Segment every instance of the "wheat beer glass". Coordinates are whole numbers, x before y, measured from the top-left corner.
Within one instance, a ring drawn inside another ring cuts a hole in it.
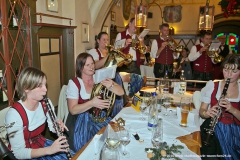
[[[185,127],[187,127],[188,120],[188,116],[191,105],[191,101],[190,101],[191,99],[187,97],[182,97],[181,100],[181,107],[180,105],[181,109],[181,119],[180,126]]]

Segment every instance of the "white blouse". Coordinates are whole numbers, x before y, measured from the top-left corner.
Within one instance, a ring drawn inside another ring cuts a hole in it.
[[[14,133],[13,135],[9,137],[9,140],[11,144],[11,150],[12,148],[14,154],[17,159],[31,159],[31,153],[32,149],[30,148],[26,148],[24,137],[23,129],[23,122],[21,117],[17,110],[10,108],[6,115],[5,120],[5,124],[11,124],[9,123],[15,122],[15,123],[12,127],[7,129],[8,134],[9,133]],[[40,102],[36,110],[35,111],[31,111],[26,108],[23,104],[21,100],[17,101],[21,104],[26,112],[28,119],[29,126],[28,130],[31,131],[35,130],[37,128],[43,124],[46,120],[47,119],[49,130],[55,133],[55,131],[53,127],[52,122],[47,111],[46,117],[43,111],[42,106]],[[53,111],[54,111],[54,107],[52,104],[50,100],[49,101],[49,102],[51,106]]]
[[[90,51],[89,49],[89,54],[91,54],[92,55],[94,60],[97,61],[99,60],[99,55],[97,51],[97,49],[91,49]],[[101,57],[104,57],[101,51],[98,49],[100,51],[101,55]]]
[[[78,87],[76,85],[72,80],[69,80],[69,81],[66,93],[67,98],[72,99],[79,99]],[[90,98],[90,94],[87,93],[83,82],[82,79],[77,77],[77,78],[79,82],[81,87],[80,92],[80,94],[82,98],[83,99],[85,100]]]
[[[200,101],[205,103],[210,104],[211,100],[211,96],[214,89],[214,83],[211,79],[210,81],[208,81],[206,85],[201,91],[201,97]],[[219,81],[218,90],[216,96],[215,96],[218,101],[222,93],[222,90],[220,89],[221,83],[224,81]],[[240,94],[237,96],[239,97],[234,99],[231,98],[227,99],[231,102],[239,102],[240,100]],[[238,86],[239,94],[240,92],[240,80],[238,80]]]

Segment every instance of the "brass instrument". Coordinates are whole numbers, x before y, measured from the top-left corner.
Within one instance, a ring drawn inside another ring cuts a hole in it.
[[[168,42],[168,45],[169,49],[178,53],[182,52],[183,48],[183,46],[178,44],[174,39],[174,38],[169,35],[167,35],[165,39],[166,42]]]
[[[103,122],[109,117],[112,112],[114,106],[115,100],[116,95],[113,93],[100,83],[94,85],[91,93],[90,100],[94,98],[96,96],[102,96],[100,97],[104,100],[108,100],[110,104],[110,107],[107,109],[103,109],[106,110],[106,115],[103,117],[101,117],[102,110],[98,108],[94,107],[92,107],[89,111],[89,112],[91,115],[92,120],[97,123],[102,122]],[[116,66],[119,67],[123,65],[128,65],[132,60],[132,55],[130,54],[125,54],[118,50],[114,50],[112,46],[108,45],[110,46],[107,46],[109,51],[107,59],[105,63],[104,62],[104,67],[110,67],[114,65],[118,65]]]
[[[62,136],[64,135],[60,128],[60,127],[57,121],[58,117],[57,119],[56,115],[52,109],[52,108],[49,102],[47,97],[45,96],[44,95],[43,99],[46,105],[49,115],[50,118],[53,124],[53,128],[54,128],[58,137]],[[64,149],[68,150],[67,151],[66,156],[67,154],[68,159],[71,159],[72,157],[71,153],[70,152],[70,148],[68,147]],[[69,143],[65,142],[64,145],[68,144]]]
[[[223,61],[224,57],[218,54],[218,49],[210,48],[210,45],[212,44],[207,44],[209,45],[205,45],[209,48],[206,50],[207,55],[211,58],[213,58],[215,63],[219,63]]]
[[[206,135],[207,133],[205,140],[203,141],[204,145],[209,146],[210,144],[209,145],[210,136],[214,133],[214,129],[216,125],[218,122],[218,120],[221,114],[222,114],[222,110],[220,105],[217,109],[217,114],[213,119],[212,117],[209,125],[209,128],[204,128],[206,131]],[[226,94],[227,94],[227,90],[230,82],[230,78],[227,79],[225,84],[221,95],[218,102],[219,105],[219,101],[224,98],[225,98]]]
[[[135,38],[134,39],[132,35],[132,41],[131,46],[134,50],[138,50],[141,54],[144,54],[146,51],[146,47],[142,45],[138,38],[137,37]]]

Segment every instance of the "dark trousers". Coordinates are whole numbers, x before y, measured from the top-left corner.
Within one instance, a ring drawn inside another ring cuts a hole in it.
[[[194,71],[193,74],[193,78],[194,80],[207,81],[212,80],[212,72],[204,72]],[[202,83],[196,85],[198,86],[196,87],[201,88],[203,87],[207,84],[200,84]]]
[[[141,68],[137,66],[137,62],[136,61],[132,61],[131,63],[127,65],[123,65],[123,66],[117,68],[118,72],[124,72],[133,73],[141,75],[140,69]]]
[[[167,69],[168,72],[168,78],[170,79],[172,78],[173,70],[173,64],[165,64],[155,63],[154,65],[154,69],[153,71],[156,78],[163,78]]]
[[[153,72],[156,78],[163,78],[167,69],[168,72],[168,78],[171,79],[172,79],[173,69],[173,64],[165,64],[156,63],[154,64],[154,68]],[[157,79],[155,82],[155,86],[157,86]]]

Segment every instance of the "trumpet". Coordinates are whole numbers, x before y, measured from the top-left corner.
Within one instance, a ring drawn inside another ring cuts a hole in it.
[[[218,49],[212,48],[210,48],[210,45],[212,44],[207,44],[209,45],[204,45],[208,47],[208,49],[206,51],[207,54],[211,59],[212,57],[215,63],[219,63],[223,61],[224,57],[218,54]]]
[[[174,51],[179,53],[182,52],[183,48],[183,46],[178,44],[170,35],[166,35],[166,39],[165,37],[164,41],[168,42],[168,46],[170,50]]]

